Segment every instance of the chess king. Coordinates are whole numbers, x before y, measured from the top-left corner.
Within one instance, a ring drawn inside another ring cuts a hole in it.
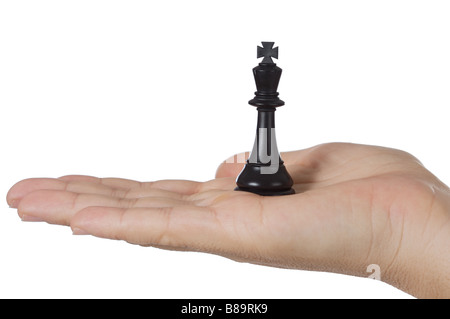
[[[276,108],[284,105],[283,101],[279,99],[277,90],[282,71],[273,61],[272,58],[278,59],[278,47],[274,48],[274,42],[262,42],[263,47],[257,46],[257,58],[264,58],[259,65],[253,69],[253,74],[255,79],[257,90],[253,99],[249,101],[250,105],[257,107],[258,115],[257,128],[255,142],[250,156],[247,162],[236,181],[237,186],[234,190],[250,192],[265,196],[289,195],[296,193],[292,187],[293,181],[286,168],[280,156],[277,146],[275,135],[275,112]]]

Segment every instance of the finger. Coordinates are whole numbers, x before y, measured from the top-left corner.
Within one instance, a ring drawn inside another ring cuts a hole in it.
[[[94,184],[98,184],[103,185],[114,188],[120,188],[127,189],[140,187],[142,183],[141,182],[128,179],[118,178],[100,178],[92,176],[82,175],[65,175],[67,176],[62,176],[57,179],[62,180],[70,183],[73,182],[88,182]]]
[[[86,181],[79,181],[67,182],[62,180],[50,178],[32,178],[23,180],[15,184],[9,191],[7,195],[7,201],[10,207],[17,208],[23,197],[32,192],[39,190],[64,190],[76,193],[87,193],[120,197],[125,195],[128,190],[124,189],[115,189],[108,186]]]
[[[66,186],[65,182],[50,178],[34,178],[30,179],[27,179],[20,181],[11,187],[7,194],[7,202],[11,208],[17,208],[18,205],[21,199],[27,194],[38,189],[45,189],[64,190]]]
[[[192,194],[196,192],[201,183],[199,182],[184,180],[162,180],[150,182],[141,182],[127,179],[117,178],[99,178],[90,176],[74,175],[69,175],[58,178],[67,182],[80,181],[89,181],[90,183],[99,184],[107,186],[114,188],[132,189],[137,190],[139,189],[144,191],[152,189],[157,189],[169,191],[187,195]]]
[[[216,179],[205,182],[200,182],[185,180],[161,180],[150,182],[140,182],[126,179],[116,178],[99,178],[88,176],[71,175],[59,178],[65,181],[71,183],[78,181],[88,181],[95,184],[99,184],[111,187],[115,189],[128,189],[127,193],[122,197],[131,198],[135,198],[151,196],[169,196],[171,193],[183,195],[194,195],[201,192],[212,190],[228,190],[234,187],[234,182],[230,179]],[[174,198],[184,198],[184,196],[179,196],[173,195]]]
[[[216,198],[215,203],[206,206],[194,205],[175,205],[171,207],[159,208],[124,208],[88,207],[76,213],[73,217],[70,225],[75,234],[90,234],[98,237],[123,240],[128,242],[145,246],[155,246],[176,249],[207,252],[221,255],[226,257],[235,256],[248,256],[258,253],[257,245],[261,245],[268,233],[261,225],[261,204],[257,195],[241,192],[210,191],[212,198]]]
[[[89,206],[98,206],[122,208],[141,207],[168,207],[176,205],[188,205],[190,202],[182,200],[164,197],[150,197],[133,199],[112,197],[103,195],[93,194],[83,194],[57,190],[40,190],[29,193],[25,196],[20,203],[18,209],[19,216],[25,221],[44,221],[53,224],[69,225],[72,217],[75,213]]]
[[[73,218],[70,225],[75,234],[90,234],[98,237],[122,240],[135,244],[146,245],[156,245],[177,248],[187,248],[191,250],[211,250],[217,241],[218,237],[225,237],[220,224],[211,210],[207,207],[187,206],[174,206],[162,208],[121,208],[99,207],[89,207],[78,212]],[[221,240],[224,244],[227,240]]]
[[[88,176],[68,176],[57,179],[49,178],[34,178],[23,180],[15,184],[9,191],[7,195],[7,202],[11,208],[17,208],[23,197],[32,192],[39,190],[63,190],[78,193],[95,194],[113,197],[126,198],[157,197],[168,197],[176,199],[182,199],[185,193],[193,193],[198,186],[199,182],[179,181],[161,181],[150,183],[141,183],[129,180],[112,178],[104,179]],[[180,190],[180,193],[164,189]],[[134,188],[126,188],[126,186],[134,186]]]

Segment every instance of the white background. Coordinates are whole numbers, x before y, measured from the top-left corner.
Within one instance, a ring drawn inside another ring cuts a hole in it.
[[[381,145],[405,150],[415,155],[445,183],[450,184],[450,162],[448,112],[450,105],[450,1],[202,1],[92,1],[0,1],[0,192],[3,197],[14,183],[27,177],[56,177],[68,174],[84,174],[105,177],[120,177],[140,180],[175,179],[207,180],[213,178],[217,166],[230,155],[249,150],[253,144],[256,121],[256,110],[247,104],[255,89],[251,69],[257,65],[256,46],[262,41],[275,41],[280,47],[280,58],[277,63],[283,70],[279,91],[286,105],[277,111],[277,137],[280,151],[306,148],[320,143],[338,141]],[[368,279],[325,273],[278,269],[234,262],[214,255],[165,251],[86,236],[73,236],[67,227],[21,221],[4,201],[0,208],[0,297],[55,298],[402,298],[410,296],[386,284]]]

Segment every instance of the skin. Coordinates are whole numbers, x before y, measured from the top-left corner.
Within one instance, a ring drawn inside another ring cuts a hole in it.
[[[450,189],[431,173],[413,156],[403,151],[375,146],[340,143],[317,145],[308,149],[280,154],[294,181],[295,196],[262,197],[251,193],[233,191],[236,177],[245,165],[228,160],[220,165],[213,180],[206,182],[167,180],[151,182],[140,182],[116,178],[99,178],[88,176],[65,176],[57,179],[41,178],[20,181],[11,188],[7,196],[7,201],[24,221],[39,221],[70,226],[75,235],[88,234],[99,237],[126,241],[130,243],[167,249],[198,251],[220,255],[239,261],[276,267],[333,272],[368,278],[367,266],[375,264],[380,267],[381,280],[419,298],[450,298]]]

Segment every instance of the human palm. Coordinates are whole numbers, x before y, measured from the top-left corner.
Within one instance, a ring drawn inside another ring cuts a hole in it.
[[[279,267],[335,272],[368,277],[367,266],[375,264],[380,267],[382,280],[417,296],[450,296],[448,267],[450,263],[449,250],[449,189],[425,168],[416,158],[402,151],[374,146],[339,143],[330,143],[304,150],[284,153],[282,157],[294,181],[295,195],[264,197],[250,193],[233,191],[236,178],[244,164],[224,162],[218,168],[215,179],[205,182],[166,180],[151,182],[140,182],[115,178],[98,178],[86,176],[67,176],[56,179],[28,179],[15,184],[8,193],[7,199],[10,206],[15,207],[23,220],[36,221],[40,220],[56,224],[70,225],[75,234],[89,234],[100,237],[123,240],[131,243],[168,249],[201,251],[220,255],[236,260]],[[433,282],[433,293],[414,279],[414,273],[421,273],[422,281]],[[431,268],[424,260],[436,260],[436,265]]]

